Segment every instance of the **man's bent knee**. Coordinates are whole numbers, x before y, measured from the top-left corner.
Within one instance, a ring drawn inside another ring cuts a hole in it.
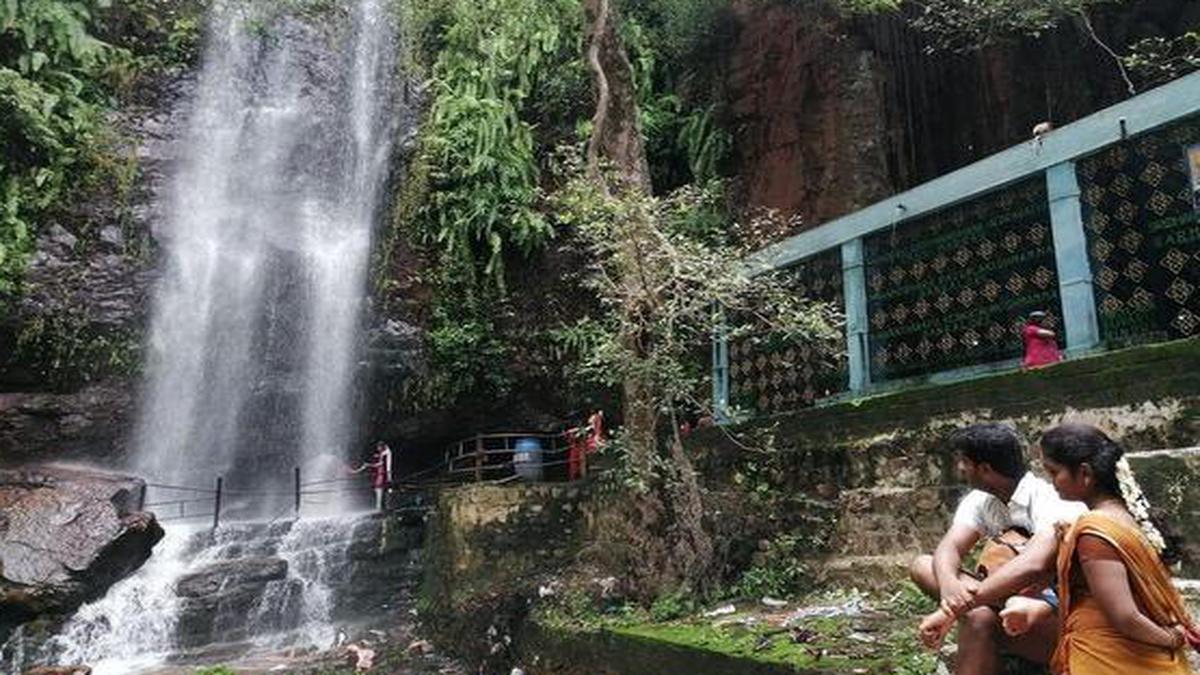
[[[960,619],[962,629],[969,630],[976,633],[990,632],[995,633],[1001,629],[1001,624],[998,612],[990,607],[976,607],[965,613]]]
[[[931,555],[925,554],[919,556],[913,560],[909,567],[910,579],[919,587],[926,592],[936,595],[937,591],[933,570],[933,559]]]

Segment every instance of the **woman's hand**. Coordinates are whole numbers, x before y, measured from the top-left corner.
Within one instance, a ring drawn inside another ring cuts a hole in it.
[[[1200,630],[1194,626],[1183,626],[1182,628],[1186,644],[1196,651],[1200,653]]]
[[[955,617],[943,609],[940,608],[934,612],[926,616],[921,622],[918,629],[919,638],[924,646],[931,650],[937,650],[955,623]]]

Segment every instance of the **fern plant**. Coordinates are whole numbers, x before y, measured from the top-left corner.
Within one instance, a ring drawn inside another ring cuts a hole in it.
[[[425,238],[438,244],[451,256],[480,263],[486,276],[503,286],[504,256],[511,251],[527,254],[546,243],[553,230],[538,210],[539,172],[534,154],[534,125],[523,116],[539,79],[554,71],[547,63],[576,57],[582,8],[574,0],[447,0],[444,6],[442,44],[433,71],[434,98],[426,133],[425,151],[430,163],[430,198],[423,212]]]
[[[59,198],[100,118],[96,103],[100,98],[106,67],[117,51],[88,32],[94,11],[108,5],[106,0],[8,0],[0,3],[0,294],[13,291],[29,250],[34,221]]]

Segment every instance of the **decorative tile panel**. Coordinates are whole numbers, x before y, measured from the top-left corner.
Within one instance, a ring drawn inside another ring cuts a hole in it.
[[[761,415],[797,409],[811,405],[814,401],[844,391],[847,387],[848,368],[844,352],[831,360],[821,350],[773,335],[751,335],[729,342],[730,379],[730,402],[735,406]],[[803,296],[832,303],[841,311],[843,305],[843,281],[840,249],[835,248],[803,261],[782,272],[792,275],[795,291]]]
[[[1169,340],[1199,335],[1200,297],[1193,289],[1200,285],[1200,215],[1194,206],[1186,153],[1188,147],[1200,142],[1200,118],[1193,117],[1089,156],[1077,163],[1102,339],[1110,346]]]
[[[869,349],[873,382],[920,375],[1020,356],[1024,350],[1019,332],[1029,311],[1040,309],[1049,313],[1051,330],[1058,326],[1061,307],[1044,178],[1039,174],[1011,187],[871,235],[865,239],[868,309],[870,322]]]

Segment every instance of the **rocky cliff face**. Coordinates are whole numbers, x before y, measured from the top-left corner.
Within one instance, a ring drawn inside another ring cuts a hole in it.
[[[730,57],[727,85],[740,173],[748,204],[800,215],[806,223],[817,223],[867,205],[890,194],[894,185],[887,171],[887,142],[883,94],[885,74],[880,61],[861,40],[847,34],[841,19],[833,12],[813,13],[782,4],[764,6],[756,4],[735,14],[741,29]]]
[[[111,150],[113,160],[126,164],[127,186],[104,185],[82,190],[81,202],[65,208],[63,222],[44,224],[27,268],[23,290],[0,317],[0,463],[15,464],[34,458],[72,458],[113,459],[121,455],[136,400],[142,343],[155,262],[153,231],[161,220],[166,184],[185,113],[183,105],[192,86],[191,78],[183,76],[153,82],[110,120],[120,139]]]
[[[1114,60],[1077,24],[1068,22],[1036,39],[1013,39],[976,52],[961,54],[930,51],[926,38],[893,14],[852,20],[813,4],[746,3],[734,14],[736,38],[727,57],[726,94],[730,103],[730,125],[736,136],[737,172],[744,181],[744,199],[749,205],[774,208],[801,216],[806,228],[847,213],[1027,139],[1034,125],[1048,119],[1058,127],[1129,96]],[[1098,37],[1122,54],[1126,46],[1144,37],[1174,35],[1200,26],[1200,4],[1175,0],[1101,6],[1091,18]]]

